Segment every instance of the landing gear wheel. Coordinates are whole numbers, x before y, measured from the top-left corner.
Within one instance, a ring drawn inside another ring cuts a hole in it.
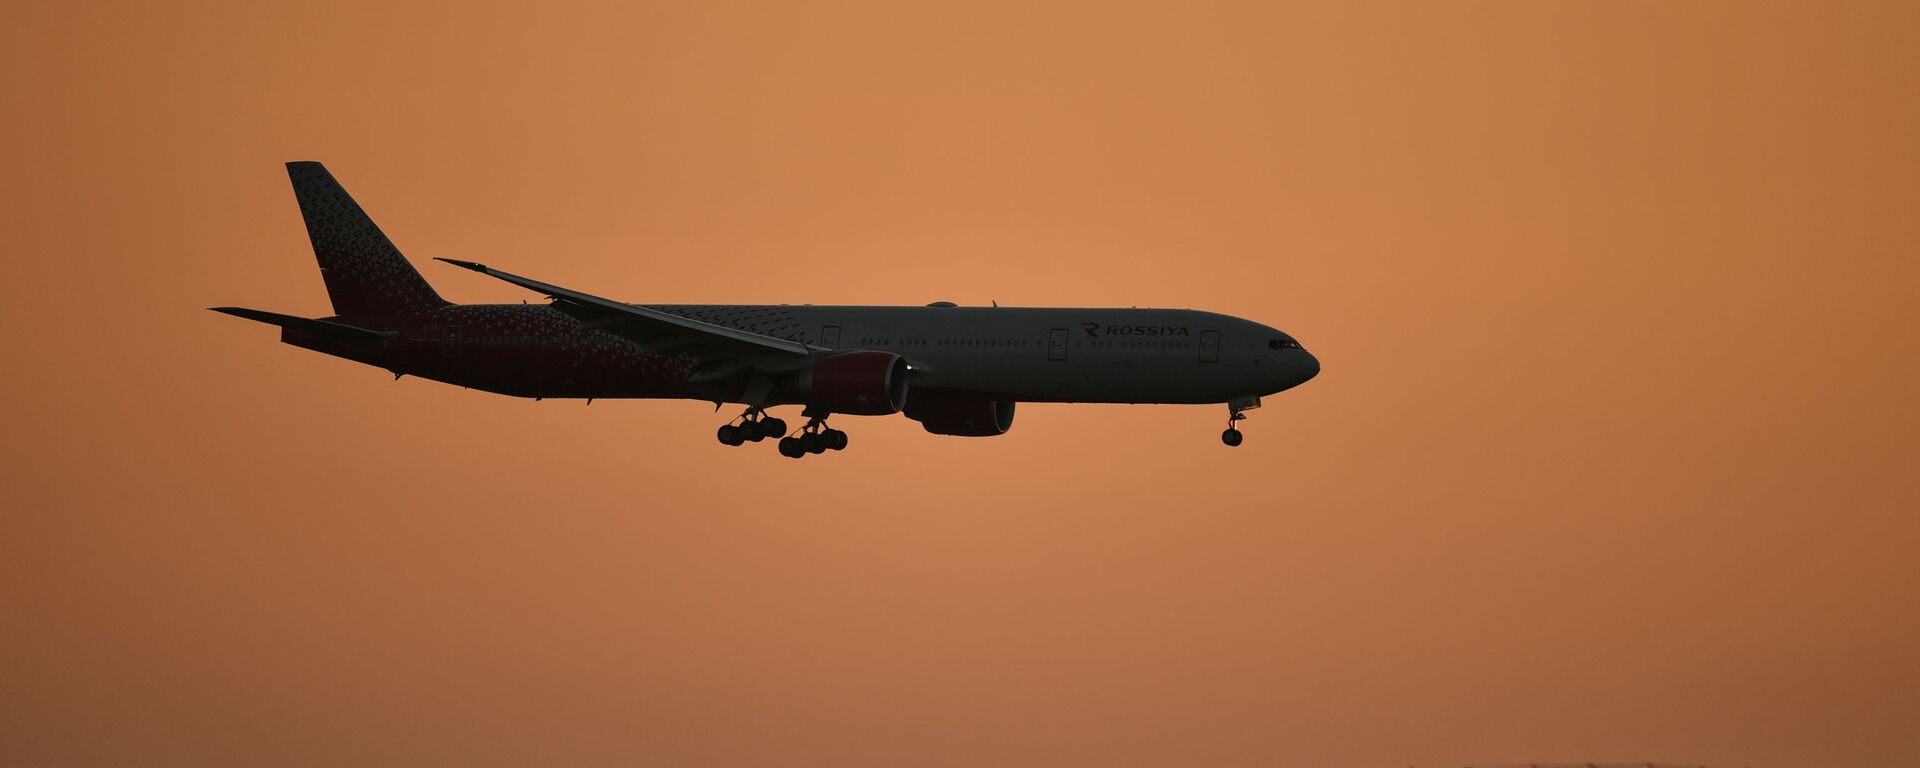
[[[769,416],[761,407],[753,406],[747,408],[735,421],[719,429],[718,438],[721,443],[731,446],[739,446],[746,442],[760,442],[769,438],[779,438],[787,433],[786,421]]]
[[[827,426],[826,421],[828,413],[810,408],[802,414],[808,419],[798,431],[778,441],[781,455],[797,458],[809,454],[821,454],[830,450],[843,450],[848,443],[848,437],[845,433]],[[786,422],[766,416],[760,425],[761,430],[777,434],[786,430]]]
[[[1221,435],[1222,442],[1228,447],[1237,447],[1243,443],[1243,435],[1236,427],[1237,422],[1247,419],[1243,411],[1260,407],[1260,399],[1255,397],[1232,399],[1227,403],[1229,414],[1227,427]]]

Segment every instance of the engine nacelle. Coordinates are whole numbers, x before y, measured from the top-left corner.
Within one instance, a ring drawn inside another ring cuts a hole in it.
[[[868,350],[830,354],[815,361],[807,377],[807,405],[833,413],[856,415],[886,415],[900,412],[908,402],[909,376],[905,359],[892,353]]]
[[[975,394],[948,390],[919,389],[905,411],[906,417],[920,422],[927,431],[934,434],[957,436],[996,436],[1006,433],[1012,424],[1016,401],[994,399]]]

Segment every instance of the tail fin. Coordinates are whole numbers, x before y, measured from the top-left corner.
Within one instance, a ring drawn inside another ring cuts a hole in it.
[[[336,316],[422,313],[447,305],[322,165],[317,162],[290,162],[287,168]]]

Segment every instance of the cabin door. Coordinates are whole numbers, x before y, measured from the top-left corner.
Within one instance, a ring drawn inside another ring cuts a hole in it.
[[[1201,335],[1199,351],[1199,362],[1210,363],[1218,362],[1220,349],[1221,331],[1204,331]]]
[[[1068,330],[1063,328],[1050,329],[1048,344],[1048,360],[1053,361],[1063,361],[1067,359],[1068,336]]]

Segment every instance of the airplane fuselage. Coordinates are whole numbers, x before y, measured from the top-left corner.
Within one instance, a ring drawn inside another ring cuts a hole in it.
[[[1196,310],[1118,308],[1092,309],[930,306],[644,305],[650,309],[828,349],[891,351],[912,362],[915,387],[963,391],[1015,401],[1050,402],[1199,404],[1274,394],[1308,380],[1318,371],[1318,362],[1280,331],[1244,319]],[[283,332],[288,343],[423,378],[506,395],[543,398],[680,398],[729,400],[690,384],[703,360],[699,356],[609,333],[546,304],[448,305],[427,313],[388,317],[338,317],[341,323],[394,330],[397,336],[378,346],[344,342],[291,328]]]

